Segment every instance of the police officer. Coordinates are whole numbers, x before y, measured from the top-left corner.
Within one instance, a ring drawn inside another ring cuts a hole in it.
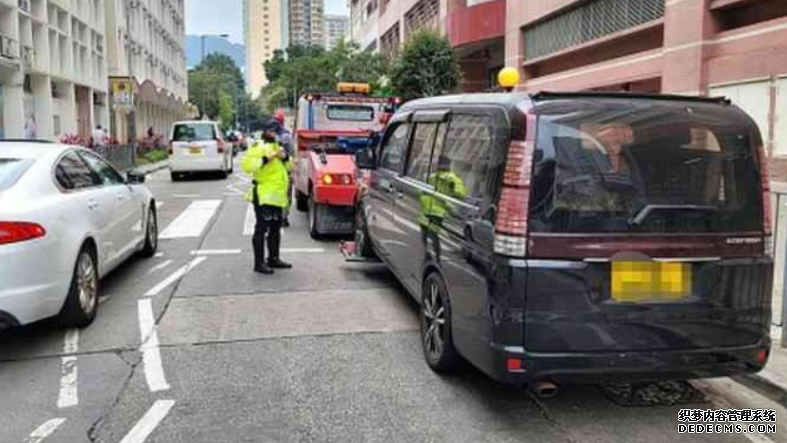
[[[424,247],[428,248],[429,239],[431,239],[436,260],[441,261],[441,253],[440,234],[444,220],[454,208],[449,201],[441,196],[448,196],[462,201],[467,195],[467,190],[462,180],[451,168],[451,160],[443,155],[439,157],[437,171],[431,173],[426,182],[434,187],[436,195],[429,193],[422,193],[419,198],[420,210],[417,219],[421,228]]]
[[[244,172],[252,177],[252,187],[244,198],[253,204],[256,218],[255,231],[252,239],[254,252],[254,271],[263,274],[272,274],[276,268],[281,269],[290,269],[292,265],[281,260],[279,253],[280,249],[281,231],[284,209],[288,207],[289,199],[288,191],[289,185],[289,174],[288,169],[289,155],[275,140],[275,133],[265,131],[261,142],[255,142],[245,154],[241,162],[241,167]],[[267,244],[268,258],[265,261],[265,248]]]

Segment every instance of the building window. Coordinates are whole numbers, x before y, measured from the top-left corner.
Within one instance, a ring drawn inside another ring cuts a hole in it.
[[[524,30],[525,50],[526,60],[544,56],[590,41],[628,29],[663,17],[665,5],[664,0],[642,0],[635,2],[628,0],[592,0]]]

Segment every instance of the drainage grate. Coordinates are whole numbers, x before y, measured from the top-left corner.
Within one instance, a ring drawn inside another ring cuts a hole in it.
[[[613,402],[619,405],[628,407],[641,406],[673,405],[686,404],[708,403],[708,399],[698,390],[689,383],[684,381],[667,381],[663,382],[643,383],[611,383],[600,385],[602,392]]]

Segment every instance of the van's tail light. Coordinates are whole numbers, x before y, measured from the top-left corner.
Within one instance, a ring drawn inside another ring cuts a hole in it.
[[[758,149],[760,168],[760,174],[762,195],[763,221],[763,240],[764,253],[767,255],[773,255],[772,232],[772,211],[770,187],[769,160],[765,153],[764,147],[761,144]]]
[[[0,245],[21,242],[35,239],[43,237],[46,235],[46,230],[38,224],[25,222],[0,222]]]
[[[526,125],[525,140],[512,140],[508,152],[506,163],[502,190],[498,208],[494,249],[496,253],[509,256],[522,257],[526,256],[527,248],[529,202],[536,123],[536,116],[528,111],[526,115]]]
[[[227,145],[225,141],[224,140],[218,139],[217,142],[217,149],[219,154],[223,154],[227,148]]]

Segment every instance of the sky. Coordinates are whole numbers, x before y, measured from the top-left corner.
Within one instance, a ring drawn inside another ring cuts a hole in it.
[[[229,34],[229,40],[235,43],[243,43],[243,21],[242,17],[243,5],[243,0],[186,0],[186,33],[194,35],[205,34]],[[347,0],[324,0],[326,13],[348,15]]]

